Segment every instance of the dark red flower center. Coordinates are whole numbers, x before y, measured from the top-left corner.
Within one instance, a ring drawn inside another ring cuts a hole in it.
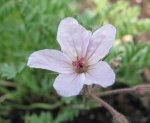
[[[72,64],[74,67],[76,72],[81,73],[86,72],[87,71],[87,67],[85,65],[85,61],[83,57],[79,58],[81,57],[77,57],[75,61],[72,62]]]

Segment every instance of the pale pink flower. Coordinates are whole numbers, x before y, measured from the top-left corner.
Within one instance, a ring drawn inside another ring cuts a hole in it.
[[[116,30],[115,27],[109,24],[103,26],[97,30],[93,33],[91,31],[87,30],[78,23],[74,18],[70,17],[69,17],[62,20],[59,25],[57,35],[57,41],[59,42],[62,51],[46,49],[38,51],[35,52],[31,54],[28,60],[28,66],[32,68],[40,68],[57,72],[59,74],[55,80],[53,85],[59,95],[68,97],[69,96],[74,96],[79,94],[82,89],[84,84],[89,85],[93,84],[97,84],[101,86],[102,87],[107,87],[113,84],[115,80],[115,75],[113,71],[109,65],[105,62],[101,60],[108,54],[108,53],[115,39]]]

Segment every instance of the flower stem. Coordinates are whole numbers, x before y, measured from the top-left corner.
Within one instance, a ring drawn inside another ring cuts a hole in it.
[[[87,87],[87,91],[89,95],[97,104],[101,105],[107,109],[112,115],[114,117],[118,116],[118,114],[120,114],[118,111],[113,108],[113,107],[103,100],[100,98],[96,96],[98,95],[96,95],[92,92],[91,87]]]
[[[98,96],[102,96],[100,97],[104,96],[116,94],[130,93],[131,93],[135,91],[134,88],[122,88],[124,89],[119,89],[107,91],[95,94]]]

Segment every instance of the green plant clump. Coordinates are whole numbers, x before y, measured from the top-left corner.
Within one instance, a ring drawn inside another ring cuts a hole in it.
[[[129,35],[133,38],[145,32],[150,32],[150,19],[139,19],[140,9],[138,6],[130,6],[128,1],[120,1],[112,4],[107,0],[93,0],[93,8],[84,10],[81,13],[78,1],[74,0],[4,0],[0,0],[0,53],[1,51],[0,60],[0,123],[24,122],[25,123],[59,123],[72,120],[80,114],[79,108],[74,110],[72,105],[78,105],[82,103],[82,99],[74,97],[72,98],[60,98],[53,89],[53,82],[56,75],[49,71],[41,70],[32,70],[27,67],[26,63],[29,55],[34,51],[42,49],[58,49],[60,48],[56,40],[57,28],[60,20],[68,16],[72,16],[78,19],[80,23],[93,31],[104,24],[109,23],[113,24],[117,29],[117,40],[106,60],[111,63],[115,61],[119,58],[119,66],[115,68],[116,74],[116,82],[124,83],[130,86],[136,85],[142,83],[141,73],[143,72],[144,68],[150,67],[150,43],[138,43],[134,40],[130,41],[133,43],[122,43],[122,38],[127,35]],[[89,104],[89,108],[95,107],[89,103]],[[14,119],[15,116],[18,119]]]

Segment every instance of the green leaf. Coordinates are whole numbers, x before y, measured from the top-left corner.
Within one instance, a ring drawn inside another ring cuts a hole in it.
[[[61,123],[65,121],[69,121],[72,120],[79,115],[79,110],[68,108],[63,108],[59,113],[54,122],[55,123]]]
[[[24,120],[25,123],[53,123],[52,114],[51,116],[50,112],[41,112],[39,115],[35,114],[30,115],[28,114],[25,115]]]
[[[12,64],[5,64],[7,63],[1,65],[0,74],[1,72],[1,77],[3,77],[7,79],[11,79],[15,77],[17,75],[17,71],[14,65]]]

